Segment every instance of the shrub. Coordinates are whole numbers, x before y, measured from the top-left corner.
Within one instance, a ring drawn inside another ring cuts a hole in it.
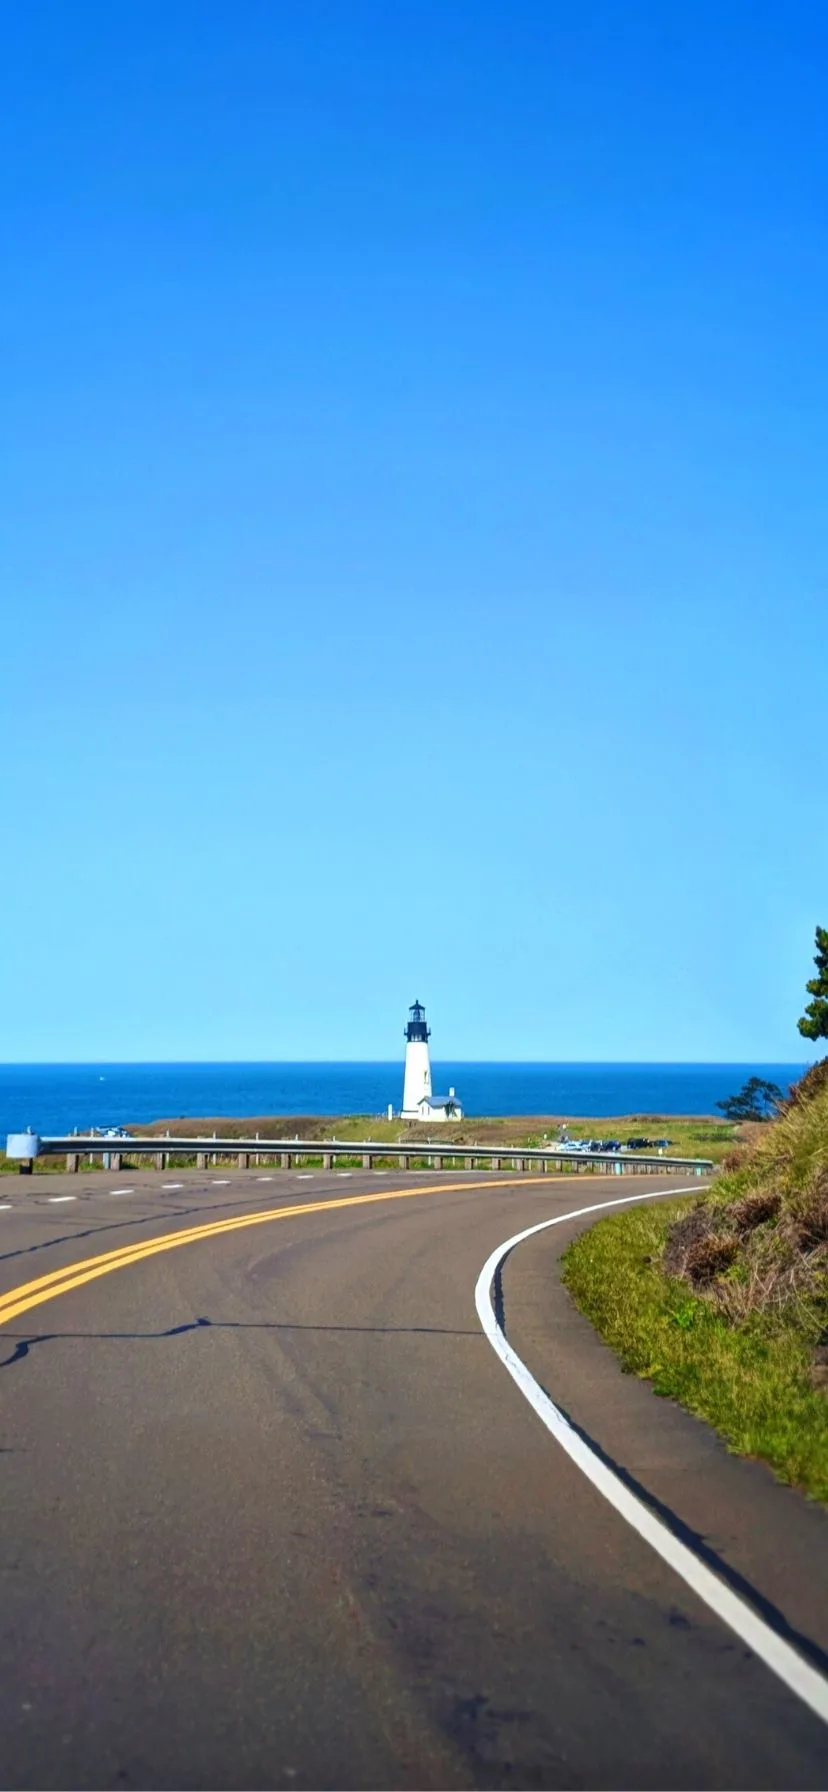
[[[822,1090],[828,1087],[828,1056],[813,1064],[800,1080],[791,1086],[786,1101],[783,1105],[783,1112],[789,1107],[803,1106]]]

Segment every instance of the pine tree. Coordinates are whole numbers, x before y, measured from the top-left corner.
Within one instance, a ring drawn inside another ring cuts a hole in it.
[[[814,960],[818,975],[807,982],[806,989],[813,999],[806,1007],[805,1013],[798,1022],[798,1030],[803,1036],[813,1040],[828,1038],[828,929],[817,926],[815,934],[816,952]]]
[[[780,1107],[784,1098],[780,1086],[754,1075],[746,1083],[738,1094],[716,1102],[716,1106],[720,1108],[728,1120],[737,1122],[769,1120]]]

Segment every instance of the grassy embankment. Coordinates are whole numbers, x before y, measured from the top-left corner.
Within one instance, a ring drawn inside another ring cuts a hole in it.
[[[828,1058],[801,1080],[777,1121],[750,1128],[750,1138],[726,1160],[724,1175],[700,1197],[638,1208],[602,1221],[579,1236],[564,1257],[564,1279],[576,1302],[618,1354],[625,1369],[651,1381],[656,1393],[671,1397],[716,1427],[734,1452],[764,1459],[779,1477],[828,1502]]]
[[[426,1147],[429,1142],[468,1146],[471,1153],[475,1145],[493,1147],[499,1144],[530,1148],[557,1142],[561,1122],[557,1116],[474,1117],[455,1124],[428,1127],[369,1115],[326,1117],[314,1116],[234,1118],[222,1117],[165,1119],[133,1130],[152,1140],[169,1137],[217,1134],[226,1138],[250,1138],[260,1134],[264,1149],[267,1141],[316,1140],[399,1142]],[[709,1117],[694,1118],[652,1115],[633,1115],[624,1117],[583,1119],[566,1123],[570,1138],[670,1137],[670,1155],[722,1159],[739,1133],[732,1124]],[[37,1159],[34,1173],[41,1174],[64,1169],[64,1159]],[[17,1166],[0,1153],[0,1172],[16,1172]],[[122,1168],[135,1167],[135,1158],[123,1159]]]

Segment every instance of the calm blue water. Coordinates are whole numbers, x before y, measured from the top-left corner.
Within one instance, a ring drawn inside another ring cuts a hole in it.
[[[132,1064],[0,1066],[0,1145],[8,1132],[30,1125],[43,1136],[64,1134],[76,1128],[147,1122],[158,1119],[294,1115],[382,1114],[390,1101],[397,1107],[402,1097],[402,1063]],[[443,1063],[433,1065],[433,1086],[439,1094],[454,1085],[468,1115],[553,1115],[569,1118],[631,1114],[715,1114],[715,1101],[739,1090],[749,1075],[757,1074],[787,1088],[807,1066],[747,1064],[537,1064]]]

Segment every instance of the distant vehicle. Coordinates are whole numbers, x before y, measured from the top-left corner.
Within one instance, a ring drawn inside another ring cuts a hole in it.
[[[611,1139],[600,1141],[600,1150],[616,1152],[620,1151],[621,1147],[621,1141]]]
[[[627,1140],[627,1149],[634,1150],[643,1150],[653,1147],[654,1141],[646,1137],[632,1137]]]
[[[669,1147],[673,1142],[668,1138],[661,1138],[654,1141],[656,1146],[663,1149]]]

